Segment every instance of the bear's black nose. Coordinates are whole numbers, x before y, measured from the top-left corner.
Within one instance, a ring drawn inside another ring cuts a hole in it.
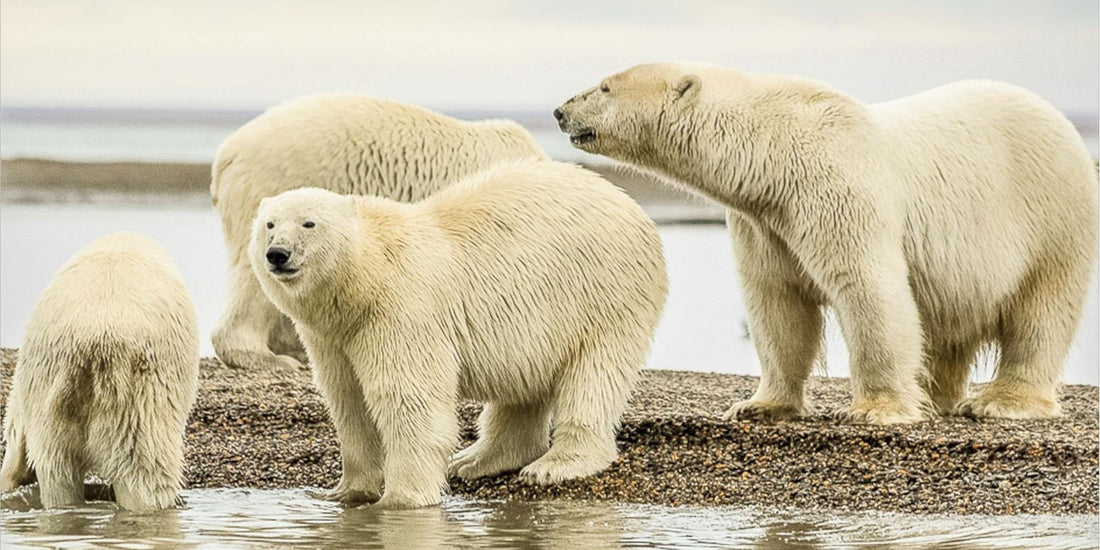
[[[556,108],[553,112],[553,114],[556,120],[561,121],[565,116],[565,114],[558,108]]]
[[[273,266],[280,267],[286,264],[290,257],[290,251],[277,247],[272,247],[267,250],[266,254],[266,258]]]

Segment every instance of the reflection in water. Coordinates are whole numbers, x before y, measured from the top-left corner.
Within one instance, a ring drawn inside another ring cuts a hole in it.
[[[516,548],[569,549],[697,547],[702,548],[934,548],[1094,548],[1099,544],[1097,516],[925,516],[881,513],[843,514],[727,507],[669,507],[591,502],[549,501],[479,502],[448,497],[440,508],[399,511],[376,510],[369,507],[349,508],[309,497],[304,490],[266,490],[214,489],[185,491],[186,507],[146,515],[119,511],[110,503],[98,502],[77,508],[48,511],[37,509],[37,490],[3,497],[3,544],[25,546],[83,546],[145,548],[167,545],[254,547],[289,545],[373,548]]]

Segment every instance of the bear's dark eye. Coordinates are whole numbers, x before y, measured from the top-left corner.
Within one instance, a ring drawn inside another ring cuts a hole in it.
[[[313,228],[315,225],[315,223],[311,221],[306,221],[308,222],[303,223],[303,227],[306,228]]]
[[[608,85],[606,84],[602,84],[600,88],[600,90],[604,93],[609,93],[610,91],[610,89]]]
[[[268,223],[267,221],[266,227],[269,229],[273,229],[275,224],[271,221],[269,221]]]

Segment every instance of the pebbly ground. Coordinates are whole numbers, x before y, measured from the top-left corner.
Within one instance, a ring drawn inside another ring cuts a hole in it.
[[[1090,386],[1067,386],[1063,396],[1064,418],[1040,421],[1012,421],[942,418],[914,425],[883,427],[848,425],[829,420],[828,415],[848,402],[847,379],[812,378],[808,391],[816,412],[804,421],[777,423],[725,422],[719,417],[733,400],[747,398],[755,387],[756,377],[648,370],[624,419],[619,438],[620,458],[606,472],[590,478],[547,487],[526,486],[513,473],[474,482],[451,480],[451,493],[482,499],[521,498],[595,499],[670,505],[761,505],[853,511],[874,510],[920,513],[997,514],[1098,514],[1098,436],[1098,388]],[[213,359],[202,361],[199,396],[187,428],[188,487],[331,487],[340,474],[337,442],[321,398],[311,385],[309,371],[255,372],[228,368]],[[480,407],[468,403],[461,406],[464,446],[475,438],[474,420]],[[2,350],[3,389],[0,404],[6,404],[16,351]]]

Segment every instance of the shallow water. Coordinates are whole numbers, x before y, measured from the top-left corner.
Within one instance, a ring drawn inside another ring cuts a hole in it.
[[[205,548],[287,545],[377,548],[568,548],[572,550],[595,548],[844,548],[1096,548],[1098,520],[1095,516],[928,516],[879,513],[841,514],[726,507],[672,507],[592,502],[548,501],[488,502],[449,498],[438,508],[404,511],[379,511],[368,507],[348,508],[313,498],[304,490],[207,489],[184,491],[185,507],[146,515],[118,511],[113,504],[99,502],[76,508],[48,511],[27,508],[23,498],[6,497],[2,513],[3,548],[90,546],[137,549],[171,545]],[[37,503],[36,490],[27,491],[26,502]]]
[[[222,312],[226,298],[225,276],[226,256],[219,222],[213,210],[205,207],[157,205],[136,206],[78,204],[16,205],[0,206],[0,328],[0,347],[18,347],[37,298],[64,261],[91,241],[112,231],[129,230],[146,233],[161,242],[176,260],[197,306],[204,356],[214,354],[209,336]],[[725,229],[719,225],[674,225],[660,227],[670,278],[669,298],[647,366],[655,368],[759,375],[759,362],[747,334],[745,315],[735,274],[731,248]],[[1075,344],[1066,363],[1065,382],[1097,385],[1099,377],[1100,351],[1097,286],[1094,279],[1091,295]],[[848,353],[834,322],[827,329],[828,375],[848,376]],[[992,369],[986,364],[975,371],[975,381],[988,380]]]

